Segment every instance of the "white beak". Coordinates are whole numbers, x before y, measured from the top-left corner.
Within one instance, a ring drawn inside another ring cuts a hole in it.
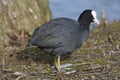
[[[93,18],[93,21],[90,25],[90,31],[91,31],[97,27],[98,27],[100,23],[99,22],[96,17],[94,20]]]
[[[99,25],[100,24],[98,20],[97,19],[96,17],[95,19],[93,19],[94,22]]]

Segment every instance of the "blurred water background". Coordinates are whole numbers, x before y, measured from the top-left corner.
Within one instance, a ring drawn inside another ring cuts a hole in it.
[[[118,20],[120,20],[120,8],[119,10],[120,6],[120,0],[49,0],[50,4],[50,6],[52,13],[52,18],[63,17],[68,17],[76,20],[82,11],[86,9],[92,9],[96,11],[98,15],[98,19],[100,19],[101,11],[104,10],[105,12],[106,17],[107,21]]]

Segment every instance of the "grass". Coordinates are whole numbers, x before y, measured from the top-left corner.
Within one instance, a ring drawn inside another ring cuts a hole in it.
[[[72,74],[57,74],[54,69],[55,68],[51,68],[53,60],[54,59],[51,59],[49,55],[47,55],[43,52],[40,50],[36,48],[26,48],[25,45],[27,43],[28,37],[22,38],[24,40],[22,40],[24,44],[20,45],[21,46],[15,45],[13,46],[9,45],[9,46],[4,48],[0,48],[0,79],[3,80],[119,80],[120,78],[120,33],[119,35],[120,27],[120,22],[118,21],[112,21],[111,23],[105,24],[105,23],[100,25],[100,26],[93,31],[91,33],[88,39],[83,46],[73,52],[73,54],[67,59],[62,61],[62,64],[69,63],[71,63],[75,65],[71,67],[72,70],[76,70],[76,72]],[[19,42],[20,41],[16,42],[19,43]]]

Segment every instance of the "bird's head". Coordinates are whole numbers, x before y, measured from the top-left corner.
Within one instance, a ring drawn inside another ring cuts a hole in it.
[[[84,10],[81,14],[78,19],[78,21],[81,25],[83,22],[84,25],[88,25],[89,29],[91,30],[98,26],[99,25],[99,21],[98,21],[96,12],[94,10],[86,9],[88,10]]]

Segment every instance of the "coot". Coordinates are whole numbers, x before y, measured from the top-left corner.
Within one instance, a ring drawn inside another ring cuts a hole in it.
[[[54,19],[50,20],[52,21],[47,22],[41,26],[40,26],[35,29],[31,38],[28,42],[27,46],[36,46],[45,52],[50,54],[50,55],[54,56],[55,60],[54,58],[54,63],[58,71],[60,71],[61,67],[60,69],[60,56],[63,54],[68,54],[69,56],[69,52],[70,53],[81,46],[86,40],[90,32],[90,24],[94,22],[94,23],[99,24],[98,19],[97,21],[97,16],[95,11],[88,9],[86,10],[84,10],[79,17],[77,21],[74,20],[69,18],[62,17]]]

